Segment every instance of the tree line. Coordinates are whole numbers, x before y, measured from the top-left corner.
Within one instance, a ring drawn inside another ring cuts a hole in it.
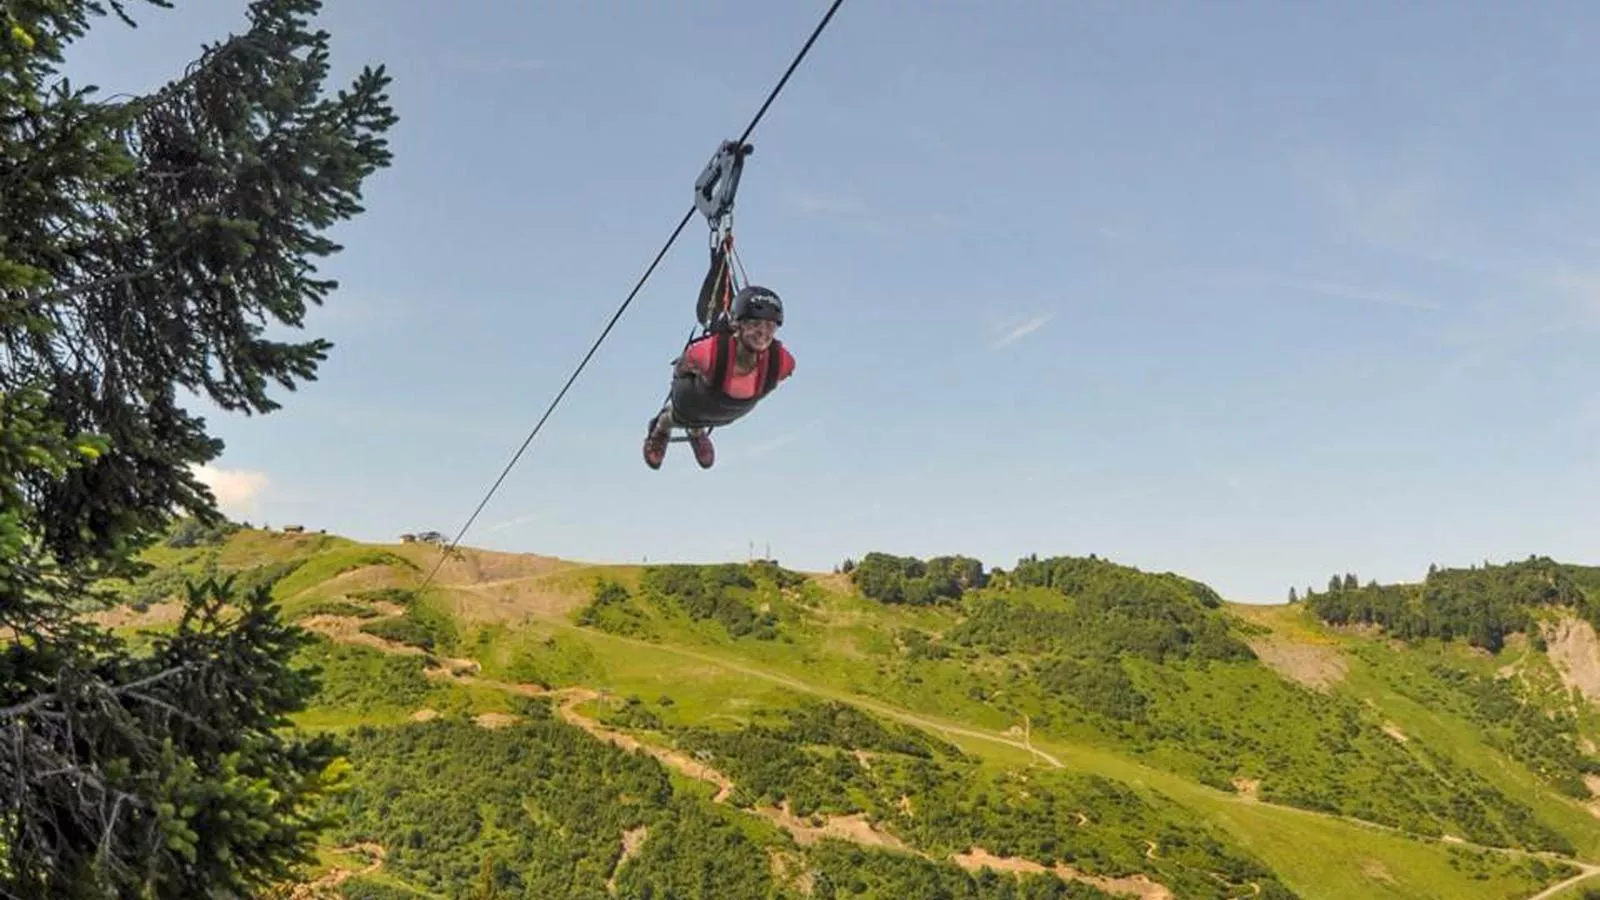
[[[1530,556],[1527,560],[1462,568],[1431,567],[1421,584],[1357,584],[1353,575],[1331,577],[1326,592],[1308,591],[1303,603],[1320,619],[1334,625],[1375,625],[1387,634],[1407,641],[1434,638],[1448,642],[1459,640],[1497,653],[1509,634],[1532,630],[1537,609],[1570,608],[1600,628],[1600,592],[1585,591],[1573,568],[1541,556]]]
[[[313,380],[331,345],[269,336],[268,329],[300,327],[308,304],[321,303],[337,283],[316,274],[315,262],[340,249],[324,231],[359,214],[363,183],[391,161],[385,135],[395,122],[384,68],[362,68],[342,91],[328,95],[329,35],[313,24],[317,0],[261,0],[250,5],[246,29],[170,66],[171,80],[147,94],[104,97],[64,76],[66,51],[109,15],[133,25],[135,12],[171,4],[54,0],[4,5],[0,20],[0,378],[0,633],[8,634],[0,680],[0,893],[29,897],[132,896],[159,898],[253,893],[307,858],[320,824],[303,810],[322,790],[335,742],[282,730],[287,715],[303,707],[315,686],[289,663],[306,636],[280,620],[269,592],[198,574],[172,591],[184,608],[176,629],[135,646],[80,614],[118,599],[106,582],[138,574],[133,558],[166,535],[178,516],[195,520],[173,535],[179,543],[204,541],[221,522],[214,497],[195,472],[224,449],[182,399],[186,390],[226,412],[269,413],[280,405],[272,391]]]

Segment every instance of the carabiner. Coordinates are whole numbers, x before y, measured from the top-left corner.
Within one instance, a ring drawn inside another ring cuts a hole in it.
[[[744,157],[753,152],[753,145],[724,140],[695,182],[695,206],[715,227],[716,223],[731,212],[741,174]]]

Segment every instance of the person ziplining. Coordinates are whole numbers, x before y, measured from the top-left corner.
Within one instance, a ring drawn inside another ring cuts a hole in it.
[[[794,358],[774,335],[783,320],[783,305],[774,291],[749,284],[736,289],[729,261],[734,262],[731,223],[732,200],[744,158],[752,149],[746,142],[842,3],[834,0],[737,140],[723,142],[696,183],[695,204],[685,212],[672,233],[470,515],[422,581],[419,591],[426,588],[566,395],[698,209],[709,218],[712,226],[712,264],[703,286],[697,312],[702,332],[699,340],[690,339],[674,367],[673,386],[662,409],[651,419],[645,445],[645,463],[659,469],[674,427],[684,427],[694,439],[697,461],[706,469],[714,462],[709,430],[743,417],[795,370]]]
[[[702,333],[688,342],[680,356],[672,361],[671,386],[662,408],[650,418],[643,447],[644,460],[653,470],[661,467],[669,444],[682,439],[690,444],[699,467],[710,469],[716,458],[709,432],[743,418],[795,371],[795,357],[775,335],[784,322],[784,306],[776,291],[757,285],[736,283],[731,211],[745,158],[754,150],[748,143],[723,142],[695,183],[695,205],[707,217],[711,230],[711,262],[697,301],[697,318]],[[671,436],[675,427],[686,431],[683,439]]]

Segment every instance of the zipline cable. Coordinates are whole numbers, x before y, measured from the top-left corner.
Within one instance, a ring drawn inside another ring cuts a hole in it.
[[[425,589],[525,451],[621,317],[660,262],[676,241],[697,210],[692,204],[660,250],[550,404],[448,547],[444,548],[434,566],[417,590]],[[844,0],[834,0],[738,139],[738,144],[744,144],[838,9]]]

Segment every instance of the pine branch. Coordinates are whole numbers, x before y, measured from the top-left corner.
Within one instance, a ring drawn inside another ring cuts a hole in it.
[[[170,259],[167,263],[151,265],[133,272],[126,272],[101,278],[68,288],[63,288],[31,296],[23,295],[21,303],[16,304],[20,310],[26,305],[39,306],[62,301],[152,275],[171,265]]]

